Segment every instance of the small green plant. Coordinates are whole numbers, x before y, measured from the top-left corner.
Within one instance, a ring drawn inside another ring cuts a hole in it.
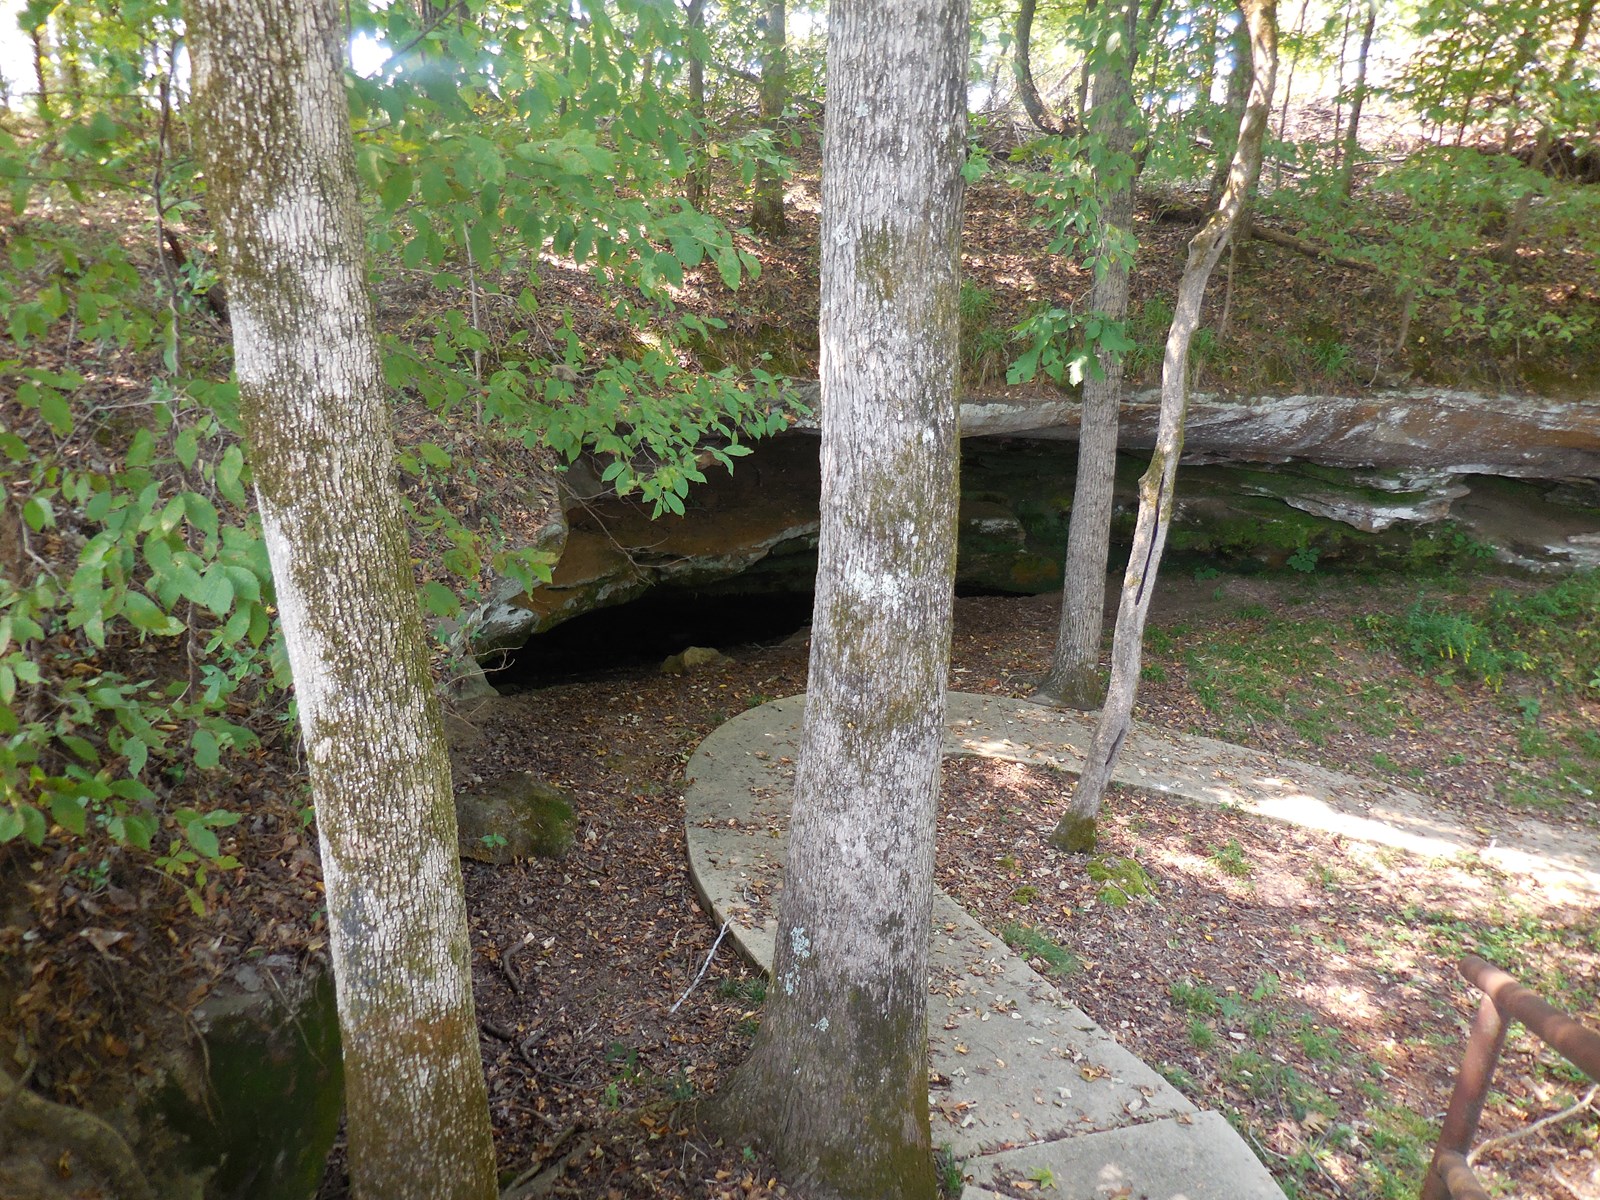
[[[1026,884],[1013,891],[1011,898],[1014,903],[1023,906],[1030,905],[1039,899],[1041,894],[1038,888],[1031,884]]]
[[[1205,1051],[1214,1047],[1217,1041],[1217,1036],[1215,1031],[1208,1022],[1198,1017],[1192,1017],[1188,1025],[1188,1033],[1189,1039],[1194,1048],[1201,1051]]]
[[[1223,873],[1235,878],[1247,878],[1253,873],[1253,867],[1237,839],[1230,839],[1224,845],[1211,848],[1209,858]]]
[[[763,1005],[766,997],[766,979],[760,975],[743,978],[724,978],[718,982],[717,993],[721,998],[737,1000],[751,1006]]]
[[[602,1096],[603,1104],[608,1110],[615,1111],[621,1108],[621,1097],[619,1085],[616,1081],[606,1083]]]
[[[1343,1056],[1339,1048],[1339,1033],[1335,1030],[1318,1026],[1307,1021],[1302,1023],[1294,1036],[1307,1058],[1313,1062],[1335,1062]]]
[[[1288,557],[1286,564],[1289,568],[1295,571],[1308,574],[1315,571],[1321,552],[1317,547],[1307,545],[1301,547]]]
[[[503,834],[497,833],[482,834],[479,840],[488,850],[495,850],[503,848],[508,844],[508,840]]]
[[[1216,992],[1207,985],[1197,983],[1191,980],[1185,979],[1175,981],[1169,985],[1168,996],[1176,1006],[1198,1016],[1214,1016],[1219,1014],[1221,1010],[1219,998]]]
[[[1319,370],[1328,378],[1337,378],[1348,364],[1351,357],[1350,348],[1337,339],[1323,338],[1312,342],[1309,348],[1310,355]]]
[[[1000,927],[1000,936],[1010,947],[1030,963],[1042,962],[1045,975],[1062,978],[1081,970],[1081,961],[1075,954],[1034,927],[1007,922]]]
[[[936,1170],[941,1194],[945,1200],[957,1200],[965,1186],[965,1177],[964,1162],[956,1157],[952,1148],[947,1142],[938,1147],[935,1157]]]

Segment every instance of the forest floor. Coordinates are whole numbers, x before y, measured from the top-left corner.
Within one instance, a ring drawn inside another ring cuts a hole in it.
[[[1468,1000],[1450,965],[1464,948],[1480,947],[1568,1008],[1593,1014],[1600,935],[1594,912],[1540,911],[1481,866],[1461,873],[1119,793],[1109,810],[1107,853],[1135,863],[1154,894],[1115,908],[1080,868],[1038,845],[1066,791],[1060,778],[960,763],[948,772],[941,882],[985,920],[1032,948],[1083,1008],[1202,1103],[1232,1113],[1278,1177],[1308,1196],[1409,1196],[1457,1059]],[[540,1170],[547,1195],[754,1196],[785,1193],[759,1155],[691,1133],[677,1102],[711,1093],[743,1056],[760,1013],[761,981],[722,951],[692,988],[715,936],[688,889],[683,862],[681,766],[698,741],[735,712],[805,687],[802,649],[740,647],[719,671],[680,679],[624,669],[505,698],[458,727],[458,780],[528,769],[575,792],[581,817],[578,844],[564,861],[495,869],[467,862],[479,995],[501,1162]],[[192,1009],[241,964],[325,962],[320,870],[286,692],[240,697],[229,711],[264,739],[211,771],[172,769],[159,783],[172,804],[244,814],[221,842],[244,866],[199,877],[166,871],[96,835],[0,848],[9,908],[0,917],[0,979],[21,1072],[42,1095],[91,1108],[168,1043],[188,1041]],[[1491,832],[1507,806],[1538,806],[1546,818],[1592,828],[1600,770],[1595,697],[1523,684],[1499,691],[1445,664],[1423,669],[1370,624],[1375,614],[1402,620],[1416,586],[1358,587],[1321,573],[1282,581],[1172,578],[1184,601],[1150,630],[1141,717],[1404,782]],[[1411,353],[1392,347],[1400,306],[1369,275],[1254,242],[1213,283],[1206,311],[1233,315],[1197,345],[1196,387],[1354,390],[1403,381],[1516,384],[1528,363],[1437,337],[1424,312]],[[1068,257],[1049,255],[1025,198],[994,175],[969,189],[963,345],[968,388],[1000,388],[1010,355],[1005,329],[1040,303],[1080,303],[1090,280]],[[789,191],[792,232],[768,243],[739,238],[764,263],[761,278],[730,294],[708,268],[692,273],[681,302],[729,324],[706,354],[811,375],[816,352],[817,194],[814,158],[805,153]],[[952,687],[1025,695],[1053,639],[1054,598],[961,600]],[[31,364],[86,372],[85,404],[104,407],[75,453],[120,453],[134,426],[102,418],[146,405],[154,364],[83,342],[62,323],[27,346]],[[1132,381],[1151,383],[1169,297],[1194,223],[1153,199],[1140,206],[1141,261],[1134,282]],[[1593,1122],[1528,1139],[1486,1163],[1538,1196],[1595,1195]],[[592,359],[628,351],[633,336],[583,269],[542,263],[538,324],[568,312]],[[1575,1081],[1516,1045],[1488,1119],[1491,1132],[1511,1132],[1576,1095]],[[193,671],[186,647],[121,630],[101,650],[84,645],[72,668],[157,678]],[[388,328],[428,339],[427,316],[463,301],[390,262],[378,289]],[[495,488],[463,488],[464,519],[487,513],[516,533],[523,457],[489,463],[472,454]],[[1529,264],[1526,287],[1542,286],[1545,267],[1574,275],[1577,300],[1593,301],[1592,259],[1554,254]],[[84,227],[135,243],[144,218],[104,197]],[[69,537],[38,536],[34,560],[69,578],[78,548]],[[6,395],[1,419],[21,436],[55,437]],[[203,360],[225,361],[225,328],[202,329]],[[506,306],[486,302],[485,330],[500,345]],[[741,199],[723,188],[720,211],[737,222]],[[343,1194],[337,1160],[323,1194]]]
[[[1096,860],[1060,856],[1043,843],[1070,792],[1067,776],[1014,764],[956,760],[945,771],[938,882],[1062,987],[1070,999],[1202,1106],[1225,1112],[1292,1196],[1376,1198],[1414,1196],[1463,1046],[1473,998],[1454,970],[1463,953],[1482,952],[1564,1006],[1593,1019],[1600,973],[1600,912],[1547,905],[1476,859],[1431,862],[1250,817],[1119,791],[1112,795]],[[573,791],[580,817],[576,846],[563,860],[493,868],[466,863],[483,1042],[502,1162],[541,1173],[542,1194],[593,1197],[792,1195],[758,1153],[696,1132],[684,1101],[712,1094],[743,1057],[760,1016],[763,982],[725,946],[704,966],[717,932],[697,907],[686,875],[681,797],[683,762],[706,733],[747,707],[804,689],[804,645],[730,646],[731,661],[687,678],[622,668],[488,702],[456,727],[459,780],[527,769]],[[1155,618],[1139,717],[1160,725],[1220,736],[1368,775],[1396,777],[1492,837],[1548,762],[1531,752],[1518,696],[1438,675],[1372,643],[1361,622],[1411,603],[1415,587],[1327,578],[1170,580]],[[952,687],[1024,696],[1053,639],[1056,597],[958,600]],[[1479,1169],[1523,1196],[1592,1198],[1600,1186],[1593,1112],[1490,1152]],[[1521,1035],[1513,1037],[1484,1126],[1487,1137],[1527,1134],[1536,1118],[1581,1100],[1580,1078]],[[1292,634],[1299,643],[1330,642],[1313,687],[1206,673],[1240,649],[1263,661]],[[1600,810],[1582,795],[1540,806],[1542,819],[1590,831]],[[1544,720],[1600,722],[1600,705],[1547,703]],[[1262,712],[1262,690],[1276,690],[1282,713]],[[1324,729],[1306,722],[1334,696]]]

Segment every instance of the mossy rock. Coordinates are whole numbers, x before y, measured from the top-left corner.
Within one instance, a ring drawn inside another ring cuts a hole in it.
[[[498,866],[528,857],[558,858],[572,845],[575,814],[569,793],[523,772],[513,772],[488,781],[477,789],[456,795],[456,802],[461,856]]]

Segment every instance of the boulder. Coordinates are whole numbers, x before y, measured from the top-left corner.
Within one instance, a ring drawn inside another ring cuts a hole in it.
[[[495,866],[530,857],[558,858],[572,845],[575,816],[570,793],[535,778],[530,772],[512,772],[492,779],[472,789],[455,795],[461,856]]]
[[[728,658],[715,649],[705,647],[691,646],[680,653],[667,657],[659,667],[662,674],[679,676],[693,673],[728,662]]]

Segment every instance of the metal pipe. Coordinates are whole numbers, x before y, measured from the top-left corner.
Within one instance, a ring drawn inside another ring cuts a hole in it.
[[[1508,1020],[1519,1021],[1540,1039],[1595,1081],[1600,1083],[1600,1035],[1556,1008],[1510,975],[1477,956],[1470,956],[1461,963],[1461,974],[1492,999],[1500,1013]]]
[[[1478,1008],[1432,1161],[1424,1180],[1420,1200],[1449,1200],[1455,1194],[1447,1177],[1447,1163],[1452,1155],[1462,1158],[1462,1166],[1475,1138],[1494,1072],[1510,1026],[1490,996],[1485,993]]]
[[[1491,1200],[1490,1196],[1472,1171],[1464,1155],[1454,1151],[1444,1151],[1439,1154],[1432,1169],[1441,1177],[1446,1194],[1453,1200]]]
[[[1600,1034],[1571,1018],[1505,972],[1478,956],[1469,956],[1460,963],[1461,975],[1483,993],[1432,1159],[1421,1188],[1421,1200],[1490,1200],[1468,1165],[1466,1156],[1475,1138],[1492,1079],[1512,1021],[1518,1022],[1590,1077],[1600,1083]]]

